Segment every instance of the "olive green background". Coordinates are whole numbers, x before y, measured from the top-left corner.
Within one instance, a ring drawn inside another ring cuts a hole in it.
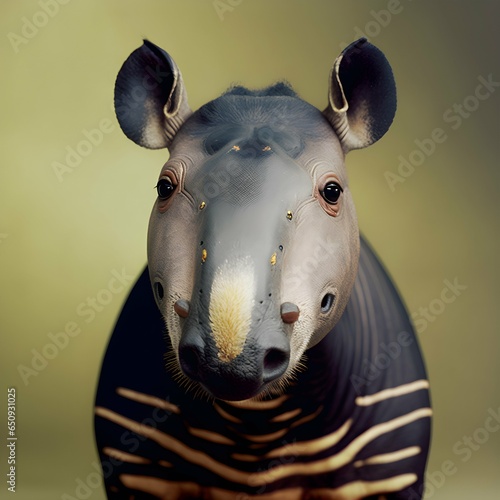
[[[435,414],[427,496],[442,499],[495,499],[500,491],[500,431],[483,431],[490,410],[500,412],[499,312],[499,219],[500,87],[481,102],[472,98],[481,77],[500,82],[499,2],[388,0],[368,2],[276,0],[124,1],[72,0],[63,5],[46,0],[52,15],[43,16],[42,2],[9,0],[0,5],[1,102],[0,233],[0,327],[1,336],[0,471],[3,479],[7,471],[5,451],[7,387],[17,388],[17,498],[51,500],[75,494],[79,479],[95,486],[96,453],[92,427],[93,399],[103,352],[127,290],[115,294],[91,322],[78,308],[90,297],[111,298],[106,290],[113,270],[136,276],[145,264],[147,226],[157,174],[169,153],[138,148],[121,133],[112,110],[113,81],[124,59],[147,37],[170,52],[181,69],[193,109],[218,95],[233,81],[256,88],[286,77],[304,99],[321,108],[325,107],[329,68],[342,47],[364,32],[391,60],[398,86],[398,111],[392,129],[378,144],[348,156],[348,169],[362,229],[387,266],[420,326],[419,336],[429,370]],[[414,172],[390,189],[385,172],[398,173],[399,156],[418,158],[416,140],[427,138],[439,127],[447,136]],[[66,163],[67,147],[76,148],[103,119],[108,128],[102,139],[74,169],[56,176],[53,162]],[[72,321],[82,331],[55,355],[48,334],[61,332]],[[45,367],[23,381],[18,367],[32,367],[34,351],[53,356]],[[440,302],[445,279],[467,287],[452,303]],[[453,105],[465,103],[475,109],[459,123]],[[89,499],[104,499],[102,487],[91,488]],[[426,321],[419,310],[430,305],[436,314]],[[2,479],[0,498],[11,498]],[[474,436],[471,445],[463,444],[465,436]]]

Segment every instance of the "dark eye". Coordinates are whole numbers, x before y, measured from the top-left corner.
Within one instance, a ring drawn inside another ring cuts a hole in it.
[[[336,204],[340,196],[343,191],[341,187],[335,182],[328,182],[321,193],[324,199],[330,204]]]
[[[165,200],[171,197],[175,190],[175,186],[173,185],[171,180],[168,178],[163,178],[158,181],[158,183],[156,187],[159,198],[163,200]]]

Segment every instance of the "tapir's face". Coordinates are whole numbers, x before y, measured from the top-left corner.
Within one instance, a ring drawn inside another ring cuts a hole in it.
[[[231,118],[231,109],[245,108],[248,115],[237,126],[224,123],[224,114],[213,124],[204,119],[203,109],[189,120],[174,142],[169,160],[162,169],[158,183],[159,194],[150,220],[148,250],[149,267],[157,301],[166,323],[178,364],[185,375],[198,382],[213,395],[225,399],[246,399],[278,386],[292,375],[305,351],[324,337],[340,317],[348,300],[356,274],[359,249],[358,228],[344,165],[344,157],[337,137],[321,112],[294,97],[256,97],[224,96],[217,105]],[[269,108],[269,122],[257,122],[250,117]]]
[[[329,104],[323,113],[299,99],[291,89],[282,83],[256,93],[238,87],[192,113],[187,104],[185,89],[177,66],[166,52],[148,41],[130,55],[119,72],[115,89],[115,107],[120,124],[126,135],[140,145],[151,148],[170,147],[170,158],[161,171],[157,185],[158,195],[151,217],[148,240],[149,271],[157,304],[165,320],[173,349],[173,363],[180,373],[218,399],[243,400],[279,390],[300,366],[304,352],[323,338],[338,321],[348,301],[357,271],[359,240],[356,218],[344,165],[344,153],[378,141],[388,128],[396,111],[395,88],[390,67],[382,53],[363,39],[350,45],[336,60],[330,77]]]

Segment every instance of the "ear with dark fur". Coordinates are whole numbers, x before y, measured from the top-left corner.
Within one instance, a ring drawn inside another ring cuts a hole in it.
[[[323,112],[335,130],[345,152],[355,149],[366,147],[380,139],[388,130],[393,120],[396,109],[396,86],[390,65],[382,52],[366,40],[362,38],[348,46],[339,56],[336,60],[331,71],[329,86],[329,105]]]
[[[180,127],[191,113],[188,103],[185,89],[180,72],[172,58],[163,50],[145,39],[143,45],[134,51],[127,59],[119,71],[115,86],[115,111],[121,127],[126,136],[138,144],[147,148],[156,149],[168,147],[172,141]]]

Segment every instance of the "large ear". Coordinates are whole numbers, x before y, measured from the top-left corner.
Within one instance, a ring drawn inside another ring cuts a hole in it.
[[[171,57],[164,50],[145,39],[143,45],[134,51],[127,59],[119,71],[115,86],[115,94],[114,98],[116,114],[121,127],[126,136],[141,146],[153,149],[165,148],[169,146],[178,130],[191,113],[180,71]]]
[[[329,105],[323,112],[337,133],[343,149],[346,153],[351,150],[365,147],[375,142],[383,136],[389,128],[393,120],[396,109],[396,88],[391,68],[384,54],[365,39],[361,38],[347,47],[336,59],[331,71],[329,86]]]

